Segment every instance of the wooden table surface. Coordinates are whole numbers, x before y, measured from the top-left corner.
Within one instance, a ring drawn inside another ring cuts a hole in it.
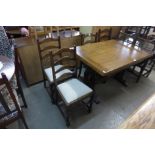
[[[16,46],[18,51],[22,66],[25,79],[28,86],[32,85],[33,84],[37,83],[43,80],[43,76],[42,73],[40,60],[37,46],[36,40],[30,37],[24,37],[22,38],[16,38],[15,41]],[[65,31],[65,33],[61,32],[60,34],[61,38],[61,46],[62,48],[67,47],[71,47],[74,45],[80,45],[81,41],[80,40],[79,32],[75,31],[72,32],[72,38],[70,31]],[[56,36],[55,32],[53,35]]]
[[[124,122],[123,123],[119,128],[124,129],[154,129],[155,127],[155,94],[154,94],[145,102],[144,103],[144,104],[133,113],[135,114],[133,114]]]
[[[77,54],[81,61],[87,65],[98,73],[102,76],[110,75],[112,73],[117,72],[130,66],[140,62],[152,56],[151,54],[147,53],[144,51],[140,51],[131,47],[126,46],[121,43],[120,41],[114,40],[109,40],[107,41],[102,42],[87,44],[82,46],[77,47]]]
[[[2,78],[1,75],[1,73],[4,73],[7,77],[9,81],[12,77],[15,71],[15,66],[13,61],[7,57],[5,56],[0,56],[0,78]]]

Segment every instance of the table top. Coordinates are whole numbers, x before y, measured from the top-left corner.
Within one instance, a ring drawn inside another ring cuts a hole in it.
[[[133,113],[135,114],[133,114],[124,122],[123,123],[119,128],[126,129],[151,129],[155,128],[155,94],[154,94],[145,102],[144,103],[144,104]]]
[[[146,52],[141,50],[141,51],[132,47],[128,47],[127,45],[122,45],[124,44],[120,41],[116,40],[110,40],[106,41],[88,44],[81,46],[77,47],[77,54],[81,61],[87,65],[98,73],[102,76],[106,76],[113,73],[129,67],[130,66],[140,62],[152,56],[152,54]]]
[[[1,73],[4,73],[7,77],[9,81],[12,77],[15,71],[15,66],[13,61],[7,57],[5,56],[0,56],[0,79],[1,77]]]

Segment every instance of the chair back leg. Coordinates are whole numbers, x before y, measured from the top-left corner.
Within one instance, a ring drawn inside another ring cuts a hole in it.
[[[21,111],[20,116],[21,114],[21,119],[26,129],[29,129],[26,121]]]
[[[140,79],[143,74],[143,70],[144,71],[146,66],[148,62],[148,60],[145,60],[142,67],[141,68],[140,72],[136,80],[136,83],[138,83]]]
[[[26,102],[25,97],[23,91],[23,90],[19,81],[17,79],[19,93],[20,93],[24,106],[26,109],[28,107]]]
[[[151,73],[153,68],[154,68],[155,64],[155,59],[152,63],[151,65],[150,63],[151,66],[149,70],[144,74],[144,78],[145,76],[147,78],[150,74]]]

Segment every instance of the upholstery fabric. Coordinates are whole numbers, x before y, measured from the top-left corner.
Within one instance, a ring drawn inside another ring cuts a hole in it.
[[[69,105],[73,103],[78,100],[88,96],[89,95],[93,92],[93,90],[83,83],[77,79],[73,78],[74,79],[67,80],[66,82],[62,83],[57,86],[59,92],[64,99],[67,105]]]
[[[9,40],[7,36],[4,28],[2,27],[4,26],[0,26],[0,55],[7,56],[9,58],[13,58],[13,51],[10,44]]]
[[[44,71],[46,76],[47,76],[49,82],[51,83],[55,82],[53,80],[53,74],[51,66],[50,68],[46,68]],[[56,78],[58,78],[62,75],[66,73],[72,73],[69,69],[65,69],[61,71],[56,74]],[[62,67],[62,65],[59,65],[55,66],[55,69],[57,70]]]

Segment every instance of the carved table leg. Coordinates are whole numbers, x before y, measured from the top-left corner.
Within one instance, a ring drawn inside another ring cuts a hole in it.
[[[122,71],[117,74],[116,74],[114,78],[124,86],[127,87],[128,86],[124,78],[125,70]]]

